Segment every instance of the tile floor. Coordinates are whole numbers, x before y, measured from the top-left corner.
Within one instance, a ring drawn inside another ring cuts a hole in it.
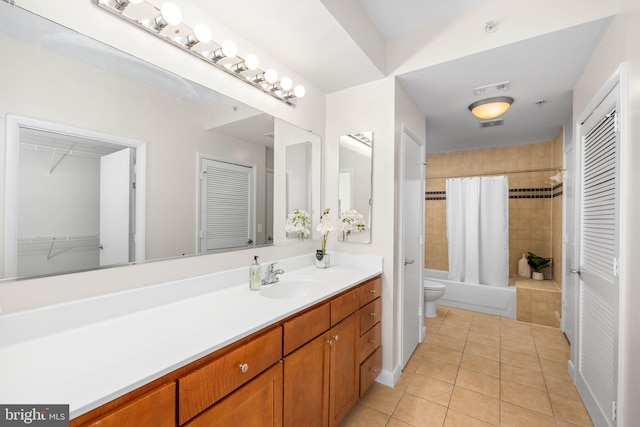
[[[569,345],[560,330],[515,321],[507,318],[448,307],[438,307],[438,318],[425,319],[427,337],[415,351],[394,388],[375,383],[346,417],[340,427],[408,427],[465,427],[488,426],[555,427],[592,426],[589,416],[567,372]]]

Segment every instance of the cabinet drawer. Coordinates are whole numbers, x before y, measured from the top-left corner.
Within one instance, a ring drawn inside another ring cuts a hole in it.
[[[174,381],[150,392],[122,406],[107,414],[82,425],[82,427],[175,427],[175,418],[176,387]]]
[[[377,298],[365,306],[361,308],[360,313],[360,333],[361,335],[368,331],[372,327],[381,320],[381,298]]]
[[[284,340],[283,351],[284,355],[288,354],[314,338],[329,329],[330,325],[330,304],[326,303],[294,318],[288,321],[284,322]]]
[[[223,355],[212,362],[178,379],[179,395],[179,420],[181,424],[190,419],[240,386],[253,378],[278,361],[282,356],[282,330],[278,327]]]
[[[278,363],[271,368],[218,403],[213,406],[191,421],[184,427],[217,427],[240,426],[281,427],[283,416],[283,387],[282,383],[283,375],[282,363]]]
[[[382,280],[380,276],[371,279],[364,283],[359,286],[360,292],[360,305],[362,306],[368,303],[381,296],[382,284]]]
[[[362,397],[370,387],[381,371],[382,361],[382,348],[378,347],[360,366],[360,397]]]
[[[381,345],[381,323],[379,322],[373,327],[368,331],[363,334],[359,339],[359,362],[362,363],[375,349]]]
[[[360,306],[359,295],[360,291],[358,286],[352,290],[342,295],[337,297],[331,301],[331,326],[335,325],[357,310]]]

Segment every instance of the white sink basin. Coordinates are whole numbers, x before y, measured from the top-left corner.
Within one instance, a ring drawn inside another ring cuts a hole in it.
[[[314,278],[284,278],[286,279],[281,278],[280,281],[269,285],[263,285],[261,292],[261,295],[266,298],[275,299],[281,299],[302,298],[321,291],[328,285],[322,280]]]

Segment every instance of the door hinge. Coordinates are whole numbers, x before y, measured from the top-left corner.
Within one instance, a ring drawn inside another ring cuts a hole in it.
[[[132,183],[132,189],[135,190],[136,188],[136,183],[134,180]]]
[[[613,258],[613,275],[614,277],[618,277],[619,275],[619,265],[618,258]]]
[[[615,113],[614,114],[614,132],[618,133],[620,129],[619,126],[619,116],[617,112]]]
[[[614,401],[612,403],[612,420],[617,420],[617,403],[618,402]]]

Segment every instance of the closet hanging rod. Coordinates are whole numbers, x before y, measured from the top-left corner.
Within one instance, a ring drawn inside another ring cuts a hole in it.
[[[102,156],[99,153],[80,150],[71,150],[62,148],[50,147],[45,145],[41,145],[21,142],[18,147],[37,151],[50,152],[54,152],[57,154],[62,154],[76,156],[88,157],[93,158],[98,158]]]
[[[54,241],[62,242],[67,241],[71,241],[94,240],[99,239],[99,233],[94,233],[90,234],[80,234],[58,235],[49,235],[27,236],[22,236],[17,238],[18,243],[50,243]]]
[[[456,178],[484,176],[501,175],[516,174],[523,173],[546,172],[553,172],[564,171],[564,168],[541,168],[539,169],[516,170],[510,171],[482,172],[477,173],[455,174],[443,175],[431,176],[427,176],[426,179]]]

